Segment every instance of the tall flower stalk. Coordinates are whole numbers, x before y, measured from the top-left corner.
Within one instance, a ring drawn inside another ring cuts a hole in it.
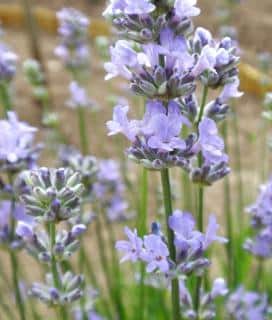
[[[83,294],[82,288],[84,279],[82,275],[74,275],[71,270],[62,271],[62,262],[72,255],[76,251],[79,246],[79,240],[81,236],[86,230],[85,224],[74,224],[73,220],[79,213],[79,209],[80,197],[83,191],[80,174],[64,168],[56,169],[42,168],[24,172],[19,176],[18,181],[20,196],[21,201],[24,203],[27,213],[35,219],[36,223],[31,225],[24,222],[19,223],[16,230],[17,235],[24,241],[26,250],[40,262],[48,266],[45,283],[33,283],[29,293],[33,297],[37,298],[49,306],[53,307],[56,311],[58,319],[67,320],[69,305],[81,298]],[[69,223],[68,230],[58,228],[59,223],[64,221]]]
[[[202,318],[203,308],[201,304],[201,278],[209,260],[203,256],[205,250],[201,249],[201,260],[188,266],[183,260],[186,256],[179,245],[179,237],[181,225],[178,221],[183,221],[189,229],[195,224],[195,220],[179,213],[175,215],[172,208],[169,174],[170,167],[178,167],[184,170],[193,182],[199,184],[197,224],[199,233],[203,234],[204,207],[203,203],[204,187],[212,184],[229,173],[228,157],[224,152],[224,141],[218,134],[217,123],[226,117],[228,110],[227,102],[230,98],[242,96],[238,89],[239,83],[237,65],[239,60],[234,46],[230,38],[225,38],[218,42],[212,39],[210,31],[198,27],[194,32],[191,17],[199,15],[200,9],[196,7],[196,1],[183,1],[177,0],[172,2],[143,0],[138,2],[112,0],[104,14],[111,18],[121,37],[110,49],[111,61],[105,64],[108,79],[118,76],[126,78],[130,83],[130,87],[134,93],[147,98],[145,113],[141,120],[128,120],[129,106],[121,103],[114,108],[113,120],[107,122],[110,136],[121,132],[132,144],[126,151],[129,158],[149,169],[160,171],[164,198],[167,240],[162,236],[163,232],[158,224],[154,223],[151,234],[141,238],[136,231],[124,230],[130,240],[117,242],[117,249],[126,252],[123,260],[142,261],[147,262],[147,273],[157,272],[166,274],[171,283],[172,309],[173,320],[188,316],[186,307],[181,304],[179,285],[182,278],[188,278],[188,270],[196,275],[199,281],[196,286],[196,294],[193,308],[196,318]],[[208,90],[222,88],[221,92],[216,99],[208,102]],[[197,85],[203,86],[203,96],[199,104],[196,94]],[[211,221],[211,225],[217,229],[217,225]],[[195,272],[199,267],[201,272]]]

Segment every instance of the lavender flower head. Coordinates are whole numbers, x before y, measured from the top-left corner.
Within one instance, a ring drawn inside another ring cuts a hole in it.
[[[246,291],[242,286],[229,296],[228,301],[226,307],[227,314],[232,318],[236,320],[242,320],[246,319],[251,320],[263,320],[267,318],[271,312],[270,307],[268,303],[268,299],[266,295],[255,292]]]
[[[169,226],[174,232],[176,251],[177,253],[176,262],[170,260],[168,245],[163,235],[155,230],[151,234],[144,236],[143,239],[138,236],[136,230],[132,231],[126,227],[125,230],[128,240],[117,241],[116,245],[116,249],[124,254],[121,262],[129,260],[133,262],[141,261],[145,262],[147,272],[159,272],[170,277],[175,277],[178,275],[188,275],[194,272],[198,275],[202,273],[205,268],[210,264],[209,260],[204,256],[205,251],[213,242],[217,241],[223,243],[227,241],[226,239],[217,235],[218,225],[214,216],[211,216],[205,233],[195,230],[195,221],[192,215],[188,213],[183,213],[177,210],[169,217]]]
[[[50,222],[58,222],[64,220],[69,220],[77,214],[79,209],[80,196],[85,188],[81,182],[81,177],[78,172],[74,172],[68,168],[51,169],[45,168],[38,168],[40,169],[23,172],[18,178],[17,184],[24,184],[26,187],[26,192],[21,195],[21,201],[25,204],[26,212],[38,220]]]
[[[251,224],[254,230],[254,234],[252,238],[247,239],[244,245],[244,247],[254,255],[263,258],[272,258],[272,212],[271,208],[272,202],[271,198],[272,192],[272,182],[268,180],[268,182],[260,187],[260,191],[258,196],[256,202],[247,208],[247,212],[251,215]]]
[[[70,95],[71,95],[70,99],[67,103],[67,105],[71,108],[75,109],[76,108],[90,108],[90,109],[94,108],[94,103],[89,97],[87,93],[85,88],[80,86],[77,82],[73,81],[74,82],[71,82],[69,87]]]
[[[215,305],[217,298],[227,296],[228,291],[225,280],[222,278],[218,278],[213,281],[213,284],[210,292],[201,291],[200,304],[198,312],[194,309],[193,300],[190,292],[187,288],[184,280],[180,280],[179,285],[181,306],[183,318],[187,320],[191,319],[195,319],[199,318],[205,320],[209,320],[216,319],[216,305]]]
[[[41,145],[34,145],[34,140],[37,129],[32,127],[25,123],[18,120],[16,113],[12,112],[8,112],[8,120],[0,120],[0,129],[1,133],[0,140],[0,171],[17,172],[23,169],[31,168],[35,164]]]
[[[16,72],[16,69],[17,55],[11,51],[10,50],[10,49],[3,44],[0,44],[0,83],[3,81],[8,82],[12,80]]]
[[[57,18],[59,22],[59,27],[58,31],[61,38],[61,42],[59,46],[55,49],[55,53],[64,63],[69,69],[74,70],[80,69],[83,70],[88,66],[89,62],[89,48],[87,43],[88,29],[90,23],[88,19],[85,15],[78,11],[72,8],[64,8],[57,13]]]

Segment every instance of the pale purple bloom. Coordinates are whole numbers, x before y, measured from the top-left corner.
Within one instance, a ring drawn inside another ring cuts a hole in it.
[[[175,2],[174,6],[176,15],[180,17],[181,18],[188,18],[196,16],[198,16],[200,13],[201,12],[199,8],[195,7],[197,2],[197,0],[175,0]]]
[[[206,45],[202,50],[200,55],[195,65],[192,70],[192,74],[197,77],[197,76],[201,75],[204,71],[208,70],[216,72],[214,68],[216,63],[216,50],[208,45]]]
[[[57,17],[59,24],[59,26],[58,31],[61,36],[66,39],[69,39],[69,41],[73,41],[78,40],[79,36],[85,34],[90,23],[89,18],[79,11],[73,8],[64,8],[57,12]]]
[[[175,244],[177,251],[177,257],[182,265],[182,270],[185,272],[188,266],[192,265],[192,259],[199,262],[200,267],[202,267],[202,262],[204,266],[207,265],[208,261],[204,259],[203,254],[206,249],[215,241],[222,242],[226,242],[226,239],[218,236],[216,234],[218,227],[215,217],[211,216],[209,219],[209,223],[205,234],[195,229],[195,219],[190,213],[186,212],[182,212],[176,209],[169,218],[169,227],[174,231],[175,237]]]
[[[244,248],[250,252],[255,256],[268,259],[272,257],[272,226],[270,226],[258,232],[256,236],[250,239],[247,239],[244,245]]]
[[[260,294],[256,292],[246,291],[242,286],[229,296],[228,301],[226,307],[227,314],[236,320],[245,320],[243,319],[252,320],[266,320],[269,313],[268,297],[264,294]]]
[[[17,226],[16,229],[16,234],[20,237],[25,241],[32,240],[34,234],[33,229],[34,226],[30,224],[23,221],[19,221]]]
[[[210,164],[215,164],[221,162],[228,162],[228,156],[224,152],[224,142],[222,138],[218,134],[218,130],[215,122],[211,119],[205,117],[199,124],[199,144],[204,158],[205,164],[209,165]]]
[[[59,24],[58,32],[61,37],[61,42],[59,46],[55,49],[55,53],[64,63],[68,68],[76,69],[85,67],[88,65],[89,55],[90,55],[89,48],[87,42],[89,19],[85,15],[78,11],[72,8],[64,8],[57,13],[57,17]]]
[[[16,54],[9,50],[9,48],[2,44],[0,44],[0,81],[9,81],[14,77],[16,70],[17,55]]]
[[[82,107],[84,108],[88,108],[93,106],[93,102],[89,97],[87,93],[85,88],[80,86],[76,81],[74,81],[70,83],[69,88],[71,97],[67,104],[69,107],[74,108]]]
[[[213,284],[211,292],[211,296],[213,299],[219,296],[225,296],[228,292],[228,287],[227,289],[226,281],[222,278],[216,278],[213,283]]]
[[[113,120],[107,122],[107,126],[109,130],[109,135],[114,135],[120,133],[124,134],[130,141],[134,141],[137,134],[138,134],[139,130],[138,122],[136,121],[129,121],[127,117],[127,114],[129,110],[129,106],[118,105],[114,107],[113,116]]]
[[[124,262],[129,260],[133,262],[134,262],[138,261],[142,253],[143,247],[143,243],[142,239],[138,237],[137,232],[136,230],[132,231],[127,227],[125,227],[124,231],[128,238],[128,241],[124,240],[117,241],[115,246],[117,250],[125,254],[124,255],[120,262]]]
[[[252,219],[252,223],[254,227],[259,228],[261,227],[272,226],[272,179],[270,179],[267,183],[260,186],[260,190],[255,203],[248,207],[247,210],[251,215]]]
[[[120,75],[128,79],[130,79],[132,75],[130,69],[137,67],[138,63],[137,54],[131,47],[130,42],[123,40],[118,40],[115,45],[110,48],[111,61],[104,64],[105,69],[108,73],[105,78],[107,80]]]
[[[216,216],[212,215],[209,218],[209,220],[207,228],[205,234],[203,245],[204,249],[207,249],[210,245],[212,243],[215,241],[222,243],[225,243],[229,241],[225,238],[217,235],[217,231],[219,228],[219,224],[217,224]]]
[[[240,82],[238,77],[236,77],[232,80],[230,80],[230,82],[225,84],[219,98],[223,103],[227,102],[229,99],[234,98],[240,98],[243,94],[243,92],[240,92],[239,89]]]
[[[144,249],[141,254],[141,259],[145,261],[147,265],[146,269],[149,273],[159,269],[162,273],[166,273],[169,269],[169,265],[168,261],[169,253],[168,247],[159,235],[152,234],[150,235],[144,236]]]
[[[130,0],[111,0],[109,5],[104,12],[103,15],[107,16],[108,15],[117,15],[121,14],[136,15],[147,14],[155,10],[156,6],[150,2],[152,1],[146,0],[136,0],[138,1]]]
[[[18,120],[16,113],[12,112],[8,112],[8,120],[0,120],[0,133],[1,131],[0,140],[0,170],[15,170],[17,166],[21,166],[26,169],[28,165],[32,165],[37,156],[37,148],[33,146],[35,135],[37,129],[28,125],[25,123]]]

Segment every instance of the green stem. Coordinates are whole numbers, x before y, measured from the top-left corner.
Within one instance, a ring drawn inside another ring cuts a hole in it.
[[[228,276],[228,281],[230,286],[233,287],[235,286],[235,282],[234,263],[233,258],[234,260],[234,254],[232,245],[233,237],[233,225],[231,207],[231,202],[230,185],[229,178],[225,176],[224,183],[224,214],[226,222],[227,232],[228,242],[226,246],[228,263],[230,267],[229,269]],[[228,151],[228,126],[227,121],[224,121],[222,129],[223,137],[225,141],[225,149],[227,153]]]
[[[147,230],[147,217],[148,195],[148,170],[145,168],[141,168],[142,171],[140,179],[140,189],[139,204],[138,221],[138,225],[139,235],[142,237],[146,234]],[[140,275],[139,294],[138,311],[136,314],[136,318],[139,320],[143,320],[145,315],[145,279],[145,268],[144,264],[140,264]]]
[[[106,247],[103,235],[102,234],[102,226],[101,219],[102,211],[100,208],[99,211],[98,215],[96,219],[96,231],[97,241],[99,256],[101,264],[106,281],[107,288],[110,296],[118,314],[120,319],[125,319],[124,316],[124,311],[121,303],[119,299],[118,295],[115,294],[114,289],[112,283],[112,279],[108,261],[108,258],[106,253],[105,250]]]
[[[24,303],[21,293],[20,289],[18,271],[18,267],[19,265],[17,260],[16,253],[12,248],[10,251],[10,257],[12,277],[12,281],[15,292],[16,304],[18,308],[20,317],[21,320],[26,320],[25,310]],[[15,196],[12,197],[11,208],[11,231],[12,237],[14,236],[15,232],[15,221],[13,217],[13,213],[15,209],[15,200],[16,202]],[[13,178],[12,174],[8,175],[9,182],[12,186],[13,184]]]
[[[173,231],[169,228],[168,223],[168,218],[172,215],[173,211],[172,207],[171,190],[170,182],[169,177],[169,170],[164,168],[161,172],[161,180],[163,192],[163,197],[165,210],[165,214],[167,230],[167,234],[170,256],[171,260],[175,262],[176,260],[176,251],[174,243],[174,235]],[[171,288],[172,310],[172,320],[180,320],[181,318],[180,306],[179,297],[179,286],[178,279],[174,278],[171,282]]]
[[[13,285],[15,290],[16,304],[18,308],[20,317],[21,320],[26,320],[26,318],[24,304],[20,290],[18,274],[18,267],[19,265],[14,250],[10,250],[10,258],[12,270],[12,279]]]
[[[0,103],[2,104],[4,115],[7,116],[7,113],[12,110],[12,105],[10,96],[9,91],[9,86],[7,82],[1,81],[0,84]]]
[[[208,94],[208,86],[204,86],[203,88],[202,99],[200,107],[200,109],[198,117],[196,124],[197,128],[198,128],[200,122],[201,122],[204,112],[204,107],[205,107]]]
[[[197,214],[197,221],[198,231],[203,232],[204,209],[204,189],[203,185],[199,184],[198,189],[198,194],[197,199],[198,197],[197,205],[198,203]],[[195,303],[195,311],[198,317],[199,308],[200,304],[201,286],[202,281],[201,277],[197,276],[195,290],[194,305]],[[208,95],[208,86],[204,86],[203,89],[202,97],[199,114],[198,119],[196,124],[197,130],[204,114],[204,107],[205,109],[206,102]],[[201,169],[203,162],[202,156],[200,153],[198,156],[198,165]]]
[[[78,118],[78,124],[79,128],[80,142],[81,150],[84,155],[88,154],[89,150],[89,145],[87,132],[86,125],[86,119],[85,108],[83,107],[79,107],[77,108]]]
[[[54,254],[54,250],[56,235],[56,228],[54,222],[52,224],[51,222],[49,226],[50,234],[50,242],[51,256],[52,254],[51,261],[51,270],[53,278],[54,287],[60,291],[62,291],[62,284],[60,280],[59,274],[57,268],[57,262]],[[66,320],[67,320],[67,314],[64,306],[61,305],[59,309],[59,319]]]
[[[260,258],[259,257],[258,262],[256,273],[254,286],[254,290],[259,291],[264,288],[261,288],[263,276],[264,268],[264,260]]]
[[[234,127],[235,139],[235,144],[236,164],[237,185],[238,192],[237,211],[237,215],[241,229],[243,229],[243,224],[244,216],[243,212],[244,208],[244,197],[243,184],[242,173],[241,152],[239,138],[239,130],[237,118],[237,114],[235,112],[234,114],[233,123]]]

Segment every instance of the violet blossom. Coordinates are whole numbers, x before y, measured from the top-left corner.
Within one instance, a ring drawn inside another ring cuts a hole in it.
[[[38,156],[41,145],[34,145],[34,140],[37,129],[28,125],[28,124],[19,121],[15,112],[8,112],[8,119],[4,119],[0,120],[0,129],[1,133],[0,140],[0,171],[17,172],[22,169],[32,168],[35,163]]]

